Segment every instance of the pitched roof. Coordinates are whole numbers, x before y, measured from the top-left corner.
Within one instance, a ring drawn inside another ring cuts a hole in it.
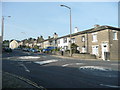
[[[82,34],[95,32],[107,29],[120,31],[120,28],[118,28],[110,26],[104,25],[105,26],[100,26],[96,27],[86,30],[75,33],[71,34],[71,36],[74,36]],[[60,37],[56,38],[59,39],[66,37],[70,37],[70,34]],[[53,40],[55,39],[53,38],[49,38],[51,39],[47,39],[40,42],[48,41]]]
[[[118,28],[110,26],[105,25],[103,26],[99,26],[95,28],[93,28],[86,30],[82,31],[72,34],[72,36],[78,35],[81,34],[90,33],[99,31],[107,29],[115,30],[120,31],[120,28]]]
[[[54,39],[53,36],[52,38],[46,39],[40,42],[41,43],[46,41],[50,41]]]
[[[99,26],[95,28],[93,28],[86,30],[75,33],[71,34],[71,36],[74,36],[82,34],[95,32],[107,29],[115,30],[120,31],[120,28],[118,28],[110,26],[105,25],[103,26]],[[66,37],[70,37],[70,33],[69,35],[67,35],[60,37],[56,38],[58,39]]]

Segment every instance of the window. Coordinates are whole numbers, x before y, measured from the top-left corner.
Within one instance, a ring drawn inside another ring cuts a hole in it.
[[[68,46],[64,46],[64,49],[67,50],[68,48]]]
[[[51,44],[49,45],[52,45],[52,41],[48,42]]]
[[[81,39],[82,42],[86,41],[85,40],[85,36],[82,36]]]
[[[60,40],[57,40],[57,43],[60,44]]]
[[[117,40],[117,32],[113,32],[113,40]]]
[[[73,43],[75,43],[75,38],[72,38],[71,41]]]
[[[93,33],[92,36],[93,34],[93,42],[97,42],[97,33]]]
[[[57,40],[55,40],[55,44],[57,44]]]
[[[86,47],[84,46],[82,46],[82,53],[85,53],[86,51]]]
[[[64,38],[63,41],[63,43],[67,43],[67,38]]]

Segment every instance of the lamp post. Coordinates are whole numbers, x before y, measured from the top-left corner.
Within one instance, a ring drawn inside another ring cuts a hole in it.
[[[60,5],[61,7],[65,7],[69,9],[70,11],[70,42],[69,40],[70,48],[70,56],[72,56],[72,52],[71,45],[71,38],[72,28],[71,15],[71,8],[65,5]]]
[[[55,55],[56,45],[56,41],[58,37],[57,33],[54,33],[53,37],[54,39],[54,53]]]
[[[3,42],[4,30],[4,18],[7,17],[12,17],[10,16],[2,16],[2,33],[1,34],[2,38],[2,42]]]

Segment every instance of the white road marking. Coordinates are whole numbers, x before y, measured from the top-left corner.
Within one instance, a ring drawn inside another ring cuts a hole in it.
[[[4,59],[18,59],[16,60],[21,59],[38,59],[42,57],[36,56],[21,56],[19,57],[9,57]]]
[[[10,59],[10,57],[6,58],[9,59]]]
[[[108,75],[108,77],[118,77],[118,75]]]
[[[107,69],[106,67],[96,66],[82,66],[78,69],[90,69],[95,70],[108,71],[109,70],[110,71],[112,69]]]
[[[21,56],[23,57],[18,57],[18,59],[39,59],[41,57],[35,56]]]
[[[105,86],[115,88],[120,88],[120,86],[108,85],[100,84],[101,86]]]
[[[66,64],[62,65],[62,67],[64,67],[69,65],[71,64]]]
[[[30,60],[13,60],[16,61],[27,61],[28,62]]]
[[[69,65],[83,65],[83,63],[71,63],[69,64],[65,64],[61,66],[64,67],[65,67]]]
[[[46,56],[41,56],[44,58],[46,58]]]
[[[24,67],[25,71],[30,72],[30,70],[23,64],[19,64]]]
[[[74,63],[77,65],[83,65],[83,63]]]
[[[44,61],[39,61],[33,62],[39,64],[41,65],[50,63],[59,61],[57,60],[48,60]]]
[[[118,64],[110,64],[113,65],[120,65]]]

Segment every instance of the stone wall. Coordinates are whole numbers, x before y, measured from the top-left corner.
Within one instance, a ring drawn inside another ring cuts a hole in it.
[[[84,54],[81,53],[79,54],[72,54],[72,57],[76,57],[82,59],[96,59],[98,58],[94,55],[83,53]],[[63,55],[64,56],[70,56],[68,52],[64,52]],[[56,52],[56,55],[61,55],[61,52]]]
[[[87,54],[74,54],[71,56],[76,57],[77,57],[81,59],[96,59],[96,56],[95,55]]]

